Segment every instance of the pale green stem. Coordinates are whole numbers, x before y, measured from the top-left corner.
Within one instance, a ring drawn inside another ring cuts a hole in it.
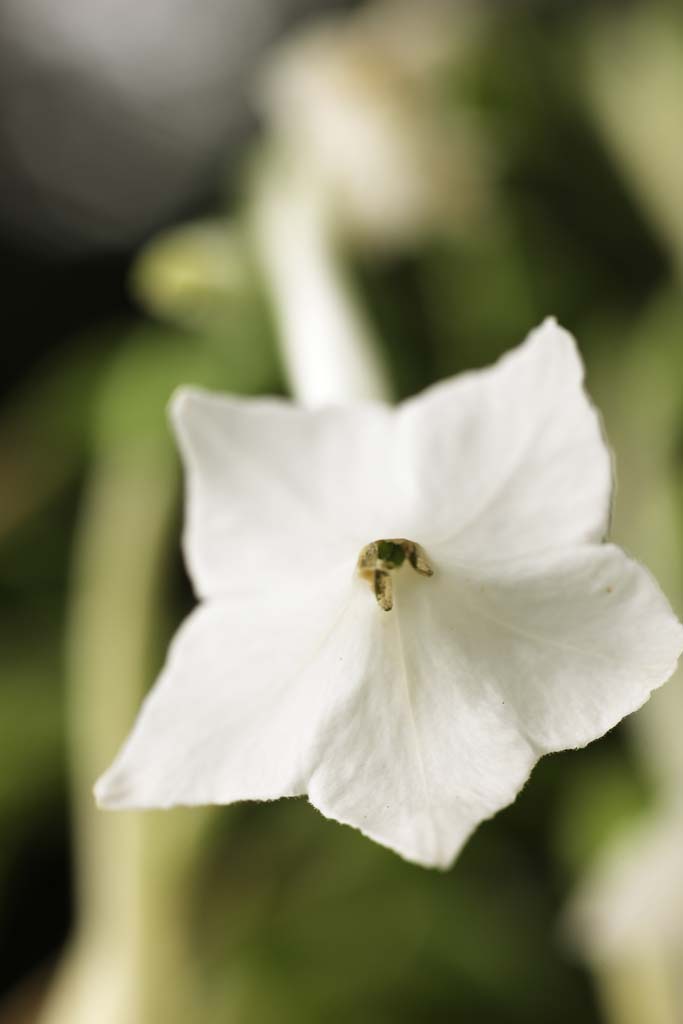
[[[674,292],[659,296],[641,325],[634,343],[623,350],[620,374],[615,377],[613,352],[591,378],[596,387],[596,396],[604,412],[608,433],[618,455],[617,468],[618,489],[613,538],[651,569],[679,614],[683,611],[683,554],[680,534],[683,491],[676,472],[674,451],[682,409],[681,400],[680,355],[677,351],[681,309],[681,298]],[[614,1024],[681,1024],[682,1018],[675,990],[681,964],[674,962],[676,950],[666,948],[649,933],[649,922],[644,920],[637,946],[616,954],[593,957],[592,966],[608,1020]],[[656,787],[659,807],[654,813],[683,813],[683,745],[680,738],[683,715],[683,671],[680,667],[675,677],[660,689],[629,723],[645,767]],[[652,907],[653,916],[662,910]]]
[[[680,352],[680,318],[683,313],[683,302],[675,290],[663,293],[655,300],[639,328],[634,342],[623,350],[621,374],[615,379],[613,363],[603,369],[604,395],[598,396],[605,413],[609,435],[618,453],[617,476],[618,487],[613,530],[614,539],[649,567],[678,614],[683,616],[683,540],[680,533],[683,516],[683,483],[675,449],[683,415],[681,380],[683,357]],[[683,707],[681,668],[675,678],[660,689],[630,722],[645,764],[663,800],[680,800],[683,787],[683,747],[680,736]]]
[[[254,239],[274,312],[283,359],[293,395],[303,404],[314,405],[369,399],[390,399],[391,388],[370,323],[355,298],[351,284],[344,274],[335,247],[332,224],[324,197],[305,177],[287,165],[267,161],[258,170],[252,195],[252,223]]]
[[[655,945],[635,950],[631,959],[623,958],[613,962],[606,962],[595,968],[599,996],[606,1019],[617,1024],[681,1024],[681,1017],[675,989],[673,969],[680,965],[668,964],[662,950]]]
[[[683,92],[683,34],[678,6],[666,4],[632,5],[628,10],[603,8],[589,21],[583,62],[579,77],[592,114],[605,142],[616,158],[616,167],[626,178],[643,210],[670,251],[680,280],[683,276],[683,135],[681,129],[681,96]]]
[[[92,796],[92,783],[109,763],[133,721],[150,678],[163,619],[163,588],[177,489],[177,471],[166,442],[141,442],[135,445],[119,445],[97,458],[84,500],[77,537],[67,650],[77,885],[77,922],[75,939],[41,1016],[41,1024],[145,1024],[183,1020],[188,957],[182,941],[182,903],[187,897],[187,865],[197,837],[197,817],[154,816],[131,813],[106,814],[96,809]]]

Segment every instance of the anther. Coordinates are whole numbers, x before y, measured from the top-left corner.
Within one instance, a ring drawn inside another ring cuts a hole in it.
[[[392,572],[400,569],[406,560],[418,574],[428,577],[433,575],[433,570],[421,547],[414,542],[401,538],[376,540],[363,547],[358,559],[357,569],[360,576],[368,581],[372,587],[377,602],[383,610],[390,611],[393,606],[393,583]]]

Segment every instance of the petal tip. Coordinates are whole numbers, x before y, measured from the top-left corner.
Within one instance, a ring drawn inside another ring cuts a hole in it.
[[[130,799],[130,788],[121,772],[112,767],[97,779],[93,788],[93,794],[96,805],[100,810],[111,810],[122,809],[132,806]]]
[[[174,389],[169,399],[167,406],[168,417],[173,426],[177,429],[182,421],[187,411],[189,405],[199,398],[202,394],[201,390],[190,386],[183,385]]]
[[[574,351],[578,352],[578,344],[573,334],[559,322],[555,315],[548,315],[543,319],[539,325],[530,332],[530,338],[540,337],[544,339],[544,343],[551,341],[556,344],[560,344],[564,346],[570,346]]]
[[[103,810],[109,809],[110,805],[108,799],[106,776],[102,776],[97,780],[92,789],[93,798],[98,809]]]
[[[546,358],[548,348],[554,349],[555,359],[561,362],[565,368],[578,383],[583,383],[585,376],[585,364],[577,340],[571,332],[561,325],[554,315],[548,315],[538,326],[531,330],[520,349],[527,351],[531,350],[536,352],[539,358]]]

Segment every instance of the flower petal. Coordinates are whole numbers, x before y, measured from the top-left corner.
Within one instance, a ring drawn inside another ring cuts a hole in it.
[[[427,580],[404,572],[396,582],[394,611],[386,616],[376,615],[362,641],[366,646],[362,677],[325,725],[324,756],[307,787],[311,801],[326,815],[356,827],[375,840],[424,865],[448,867],[476,825],[513,801],[542,753],[588,744],[642,704],[653,690],[672,674],[683,645],[683,631],[651,577],[614,546],[591,546],[560,555],[543,566],[496,577],[491,572],[459,577],[436,563],[434,576]]]
[[[308,785],[309,800],[327,816],[356,827],[371,838],[419,864],[444,868],[450,865],[476,825],[513,800],[524,783],[537,756],[487,678],[480,675],[475,663],[470,663],[454,643],[450,625],[435,619],[433,581],[403,573],[395,592],[394,610],[387,615],[372,607],[357,641],[364,646],[363,669],[344,701],[326,721],[321,747],[325,752]]]
[[[164,670],[144,704],[133,731],[111,768],[98,782],[95,791],[99,805],[111,808],[134,808],[223,803],[246,799],[271,799],[305,793],[314,753],[317,726],[326,700],[340,689],[348,673],[355,673],[353,650],[341,661],[336,630],[351,604],[354,592],[348,576],[339,574],[307,592],[293,587],[285,595],[267,587],[256,600],[219,600],[198,606],[181,627],[172,644]]]
[[[495,682],[499,694],[514,709],[520,729],[540,753],[584,746],[606,732],[647,700],[651,692],[672,676],[683,647],[683,629],[651,575],[613,544],[587,546],[559,553],[534,565],[463,571],[451,584],[450,608],[438,613],[450,619],[460,649],[484,676]]]
[[[582,388],[583,368],[573,338],[549,318],[518,347],[489,369],[467,373],[436,386],[404,404],[399,415],[400,444],[413,472],[404,482],[403,502],[415,509],[413,530],[422,545],[449,542],[454,560],[489,562],[504,558],[533,555],[545,549],[604,538],[608,524],[612,482],[609,452],[603,439],[599,418]]]
[[[172,416],[187,473],[187,506],[184,545],[190,573],[200,596],[240,593],[259,594],[275,581],[315,579],[330,566],[346,562],[351,573],[361,547],[374,538],[366,534],[385,498],[380,470],[391,440],[392,410],[381,403],[307,410],[277,399],[248,400],[219,396],[193,389],[182,389],[172,403]]]
[[[309,793],[311,802],[329,817],[351,825],[410,860],[429,866],[448,867],[475,826],[514,798],[537,757],[504,707],[493,702],[467,666],[454,672],[453,650],[446,644],[434,658],[426,620],[402,619],[400,604],[388,615],[379,609],[367,584],[338,575],[311,596],[289,597],[283,608],[272,594],[257,602],[222,600],[200,605],[178,632],[163,673],[145,703],[130,737],[94,792],[100,805],[109,808],[148,808],[266,799]],[[415,576],[414,586],[430,587],[431,581]]]
[[[612,727],[672,674],[683,645],[683,631],[651,577],[616,547],[596,544],[606,530],[611,486],[610,463],[598,420],[581,387],[582,368],[571,337],[550,320],[494,368],[437,387],[395,411],[378,403],[307,411],[276,400],[246,401],[184,391],[174,403],[174,419],[188,473],[188,511],[185,540],[189,566],[200,594],[209,597],[181,628],[159,681],[146,701],[129,741],[95,790],[101,804],[111,807],[156,807],[308,794],[314,806],[420,864],[447,867],[477,824],[514,800],[536,759],[545,752],[583,745]],[[435,576],[423,577],[406,566],[395,573],[394,610],[386,615],[354,570],[359,551],[372,539],[406,537],[424,546]]]
[[[396,582],[394,611],[382,613],[367,585],[340,569],[314,588],[291,589],[283,605],[278,592],[266,591],[256,600],[219,600],[200,606],[181,629],[158,684],[146,702],[128,743],[95,790],[100,804],[110,807],[155,807],[265,799],[309,793],[311,802],[329,817],[351,825],[410,860],[429,866],[448,867],[476,825],[513,800],[542,752],[587,743],[637,707],[672,672],[683,643],[683,632],[650,577],[616,548],[592,546],[525,573],[455,577],[446,570],[427,579],[403,569]]]

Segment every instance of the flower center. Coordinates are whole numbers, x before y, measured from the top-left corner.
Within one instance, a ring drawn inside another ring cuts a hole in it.
[[[393,608],[393,587],[392,572],[401,568],[406,560],[419,575],[428,577],[433,575],[433,570],[420,546],[414,542],[401,538],[375,540],[364,547],[360,553],[357,565],[358,574],[370,583],[379,606],[387,612]]]

